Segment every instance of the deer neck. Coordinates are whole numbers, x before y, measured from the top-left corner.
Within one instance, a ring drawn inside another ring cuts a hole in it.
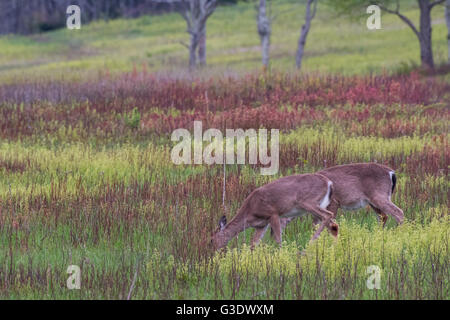
[[[223,237],[226,242],[227,242],[237,235],[239,233],[243,231],[247,228],[249,227],[246,220],[247,215],[244,209],[241,209],[233,219],[228,223],[223,231]]]

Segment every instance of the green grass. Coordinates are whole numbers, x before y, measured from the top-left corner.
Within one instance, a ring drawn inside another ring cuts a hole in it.
[[[381,229],[370,209],[341,213],[337,220],[341,227],[339,240],[335,243],[325,231],[316,243],[308,244],[313,231],[310,218],[299,219],[288,226],[283,235],[283,249],[276,248],[268,233],[262,241],[263,245],[253,252],[247,248],[253,230],[248,230],[229,243],[230,252],[205,260],[201,242],[209,234],[221,213],[221,167],[175,166],[169,162],[169,148],[128,144],[98,148],[77,144],[55,147],[11,142],[0,145],[1,160],[24,168],[17,171],[0,170],[0,216],[3,222],[0,234],[0,254],[2,281],[1,298],[42,299],[125,299],[138,266],[140,271],[133,298],[158,299],[299,299],[448,299],[448,262],[449,224],[445,197],[450,183],[444,176],[426,175],[416,178],[404,167],[398,167],[398,185],[392,201],[405,210],[408,223],[397,229],[391,218],[386,229]],[[427,137],[405,137],[393,139],[348,136],[329,125],[323,128],[298,129],[281,136],[281,145],[294,144],[299,148],[309,148],[310,157],[297,160],[304,165],[285,169],[284,175],[317,171],[317,149],[333,149],[337,140],[345,147],[337,149],[337,162],[380,160],[426,153],[425,146],[432,141]],[[227,168],[230,189],[228,193],[229,215],[233,215],[253,185],[261,185],[282,175],[263,177],[248,165],[240,168],[235,165]],[[69,290],[65,287],[67,267],[74,264],[82,268],[82,290]],[[366,267],[377,264],[382,270],[382,290],[368,290],[366,286]],[[243,191],[233,191],[237,180]],[[236,289],[236,281],[240,282],[240,288]]]
[[[443,85],[424,79],[377,77],[384,91],[372,84],[348,78],[283,78],[294,69],[294,55],[303,17],[303,6],[294,1],[280,1],[275,8],[280,15],[273,25],[272,68],[281,72],[263,75],[246,73],[261,68],[254,5],[245,3],[219,8],[208,22],[208,68],[202,72],[212,78],[202,84],[202,74],[192,82],[141,73],[101,81],[104,76],[147,67],[147,71],[180,74],[187,72],[187,51],[179,42],[188,40],[185,22],[179,15],[146,16],[133,20],[97,21],[73,31],[63,29],[34,36],[0,36],[0,85],[0,93],[7,101],[0,100],[0,202],[0,299],[126,299],[135,275],[137,280],[131,298],[141,299],[450,299],[449,258],[448,171],[449,167],[448,98]],[[398,183],[391,200],[405,211],[406,223],[398,227],[391,218],[382,230],[370,207],[353,212],[339,211],[340,236],[336,242],[325,231],[315,243],[309,242],[314,230],[310,216],[293,221],[283,233],[283,248],[277,248],[268,231],[257,250],[248,249],[253,230],[247,230],[229,243],[227,252],[213,253],[208,249],[209,238],[223,213],[230,219],[251,191],[273,179],[292,174],[314,172],[332,164],[372,161],[388,164],[397,170]],[[364,20],[352,22],[336,15],[321,4],[308,39],[303,71],[347,75],[404,71],[419,63],[418,42],[412,32],[395,17],[382,14],[382,30],[368,31]],[[174,165],[170,159],[170,132],[179,124],[190,124],[194,116],[219,124],[228,119],[244,127],[280,126],[280,172],[273,176],[261,176],[258,166],[227,164],[225,209],[222,205],[223,171],[220,165]],[[436,62],[443,62],[446,55],[446,29],[441,8],[433,11],[433,37]],[[381,290],[368,290],[366,268],[372,264],[381,267]],[[68,265],[81,267],[81,290],[69,290],[66,286]],[[373,101],[396,101],[358,103],[372,89],[386,94]],[[246,75],[235,82],[219,76],[227,72]],[[407,9],[406,14],[417,22],[419,12]],[[293,93],[298,91],[312,103],[308,104]],[[43,96],[49,97],[32,102],[24,100]],[[267,113],[275,110],[273,125]],[[342,91],[348,101],[338,101]],[[427,99],[417,92],[430,93]],[[49,84],[41,79],[57,80]]]
[[[149,71],[172,71],[182,69],[187,70],[188,51],[180,43],[189,40],[184,19],[178,13],[158,16],[146,16],[136,19],[120,19],[107,22],[98,21],[82,26],[81,30],[61,30],[29,36],[0,36],[0,60],[1,82],[33,77],[48,77],[62,79],[82,79],[88,75],[101,76],[108,70],[112,72],[128,71],[146,65]],[[395,16],[382,13],[382,30],[371,31],[367,29],[365,19],[354,21],[335,15],[328,7],[319,4],[318,13],[308,38],[303,71],[310,72],[353,74],[375,72],[402,68],[402,63],[420,65],[419,44],[413,32]],[[261,67],[260,58],[259,38],[256,31],[255,9],[252,4],[241,3],[234,6],[219,7],[207,22],[207,58],[210,69],[222,72],[229,70],[249,71]],[[293,70],[295,65],[295,52],[300,29],[303,22],[304,5],[290,1],[280,1],[274,4],[274,10],[280,14],[273,24],[273,31],[271,53],[271,68],[286,71]],[[443,8],[437,7],[433,12],[433,43],[436,62],[441,64],[446,58],[446,27],[443,18]],[[418,11],[409,9],[404,13],[418,24]]]
[[[97,147],[80,143],[70,143],[54,146],[36,143],[30,144],[22,142],[4,142],[0,145],[1,161],[25,166],[23,170],[10,171],[5,168],[0,167],[0,196],[4,196],[29,193],[35,187],[42,192],[49,193],[52,185],[52,181],[63,179],[66,187],[66,195],[73,195],[77,191],[79,179],[82,178],[82,186],[89,192],[96,192],[105,180],[109,183],[122,182],[128,184],[132,181],[157,183],[160,179],[168,177],[170,173],[183,176],[203,172],[206,167],[198,166],[193,168],[175,165],[169,161],[171,148],[174,143],[165,140],[165,145],[155,146],[151,141],[143,145],[129,143]],[[281,135],[280,140],[282,145],[289,145],[298,148],[309,148],[311,156],[307,158],[297,160],[305,163],[314,162],[314,151],[318,143],[326,149],[333,149],[337,147],[336,159],[338,163],[345,162],[362,161],[366,162],[394,157],[407,157],[414,153],[425,153],[427,145],[433,144],[435,148],[445,148],[445,143],[434,142],[430,136],[406,136],[390,139],[375,137],[353,137],[337,131],[330,123],[323,127],[303,128]],[[154,172],[167,172],[169,174],[159,177]],[[63,135],[60,140],[69,137]]]
[[[226,287],[230,295],[244,299],[250,296],[269,299],[273,298],[270,291],[265,284],[278,280],[279,285],[287,287],[281,298],[326,299],[401,299],[413,296],[419,299],[429,298],[442,299],[448,295],[448,279],[437,267],[433,275],[429,273],[420,274],[420,269],[427,264],[445,265],[449,253],[447,244],[450,238],[448,217],[440,222],[436,220],[425,226],[407,223],[395,229],[385,230],[375,223],[363,226],[342,217],[339,240],[335,241],[330,235],[323,236],[319,241],[306,245],[303,251],[293,242],[284,242],[282,249],[266,244],[261,245],[253,251],[246,245],[218,254],[204,265],[182,265],[175,267],[174,258],[169,256],[163,265],[159,252],[153,254],[147,267],[150,280],[154,276],[152,270],[175,270],[176,277],[181,281],[191,283],[193,287],[200,285],[200,298],[214,298],[214,293],[205,289],[206,283],[205,278],[214,278],[210,274],[217,274],[225,279],[229,277],[241,280],[243,289]],[[366,272],[369,266],[377,266],[380,270],[380,288],[368,291],[367,282],[369,276]],[[433,276],[441,279],[440,287],[431,285]],[[399,282],[413,284],[406,286],[398,286]],[[305,279],[315,279],[315,281],[305,283]],[[328,290],[320,290],[324,285]]]

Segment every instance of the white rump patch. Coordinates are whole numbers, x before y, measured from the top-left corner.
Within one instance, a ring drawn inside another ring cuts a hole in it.
[[[393,182],[392,177],[395,173],[395,171],[390,171],[389,174],[391,182],[391,186],[393,185]],[[389,195],[389,199],[391,202],[392,189],[391,187],[390,191]]]
[[[330,203],[330,195],[332,182],[330,181],[328,181],[328,187],[327,192],[325,196],[322,200],[319,206],[320,208],[325,209],[327,208]]]
[[[389,173],[391,181],[392,181],[392,177],[395,172],[396,171],[390,171]]]

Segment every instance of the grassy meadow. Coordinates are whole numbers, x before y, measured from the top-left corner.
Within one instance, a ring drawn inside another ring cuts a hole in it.
[[[383,16],[381,32],[368,32],[364,22],[350,22],[320,7],[307,42],[303,73],[292,73],[296,41],[303,19],[303,6],[284,0],[275,7],[281,15],[274,25],[272,71],[259,74],[260,59],[253,4],[220,7],[208,23],[208,69],[191,75],[187,71],[187,50],[178,42],[188,40],[183,19],[175,14],[93,23],[77,31],[61,30],[33,36],[0,36],[0,247],[0,299],[450,299],[449,147],[450,87],[448,76],[432,77],[409,71],[411,65],[418,64],[419,46],[411,31],[393,17]],[[268,234],[254,251],[248,249],[253,230],[247,230],[229,243],[227,252],[213,253],[208,248],[209,237],[224,213],[230,220],[249,193],[270,180],[292,174],[313,172],[337,164],[371,161],[386,164],[397,170],[398,184],[391,200],[405,212],[406,222],[398,227],[391,218],[383,230],[370,208],[337,214],[341,232],[337,242],[325,231],[315,243],[308,243],[314,230],[311,217],[294,220],[284,231],[281,250]],[[202,121],[204,128],[280,129],[280,170],[276,176],[261,176],[258,165],[226,165],[225,208],[222,204],[224,173],[221,165],[174,165],[171,160],[171,133],[178,128],[192,129],[194,120]],[[434,10],[433,35],[436,61],[443,63],[446,53],[444,10]],[[381,289],[368,290],[366,268],[374,264],[381,269]],[[68,265],[78,265],[81,270],[81,290],[67,289]],[[407,14],[417,18],[419,13],[411,9]]]
[[[0,81],[7,82],[38,78],[49,78],[61,80],[81,80],[87,77],[102,77],[107,73],[120,73],[144,66],[152,71],[180,73],[180,69],[187,71],[188,51],[183,45],[189,42],[186,24],[181,15],[174,13],[160,16],[144,16],[137,19],[121,19],[109,21],[96,21],[77,30],[64,29],[25,37],[16,35],[0,37]],[[382,13],[382,30],[367,30],[365,19],[357,20],[339,16],[324,5],[319,3],[317,16],[312,23],[305,54],[303,70],[307,72],[334,73],[349,75],[364,73],[408,71],[410,67],[420,64],[419,46],[416,36],[398,17]],[[253,3],[239,3],[232,6],[220,6],[209,19],[207,26],[207,56],[208,70],[220,73],[246,73],[261,67],[260,46],[256,23],[256,12]],[[277,70],[290,71],[295,70],[295,53],[300,32],[304,19],[304,3],[291,0],[273,0],[272,10],[276,17],[272,26],[271,53],[271,67]],[[433,47],[436,63],[440,64],[446,61],[447,55],[446,37],[447,33],[444,18],[444,7],[438,7],[432,11],[433,23]],[[418,25],[419,21],[419,11],[405,6],[404,14]]]

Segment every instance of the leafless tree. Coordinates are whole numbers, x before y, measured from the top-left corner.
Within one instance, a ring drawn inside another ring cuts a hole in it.
[[[270,60],[270,49],[272,29],[272,25],[277,18],[284,13],[291,10],[279,11],[275,12],[272,8],[272,4],[274,0],[259,0],[259,3],[255,5],[257,12],[257,17],[256,15],[258,33],[260,38],[261,46],[262,59],[263,69],[266,70],[269,64]]]
[[[418,0],[418,3],[420,11],[420,22],[418,30],[411,20],[404,15],[399,12],[399,1],[396,1],[396,9],[389,9],[381,4],[380,7],[383,11],[396,15],[410,27],[419,39],[422,65],[427,68],[434,69],[434,62],[432,48],[432,34],[431,11],[435,6],[444,2],[446,0]]]
[[[450,64],[450,0],[447,0],[446,3],[445,16],[448,32],[447,36],[448,48],[448,64]]]
[[[358,15],[358,12],[361,12],[361,8],[370,5],[378,5],[382,11],[395,15],[403,21],[414,33],[419,41],[421,61],[422,67],[430,69],[434,69],[434,64],[432,48],[432,27],[431,12],[434,7],[443,3],[447,0],[410,0],[409,3],[417,3],[420,13],[420,20],[418,26],[401,11],[400,5],[408,2],[404,0],[328,0],[327,3],[335,8],[342,13],[350,15]]]
[[[202,66],[206,65],[206,24],[207,20],[215,10],[218,2],[218,0],[182,0],[185,4],[185,9],[181,11],[181,13],[187,24],[187,31],[190,36],[190,42],[187,46],[189,50],[189,67],[192,69],[198,66]]]
[[[304,53],[304,48],[306,43],[307,37],[311,27],[311,23],[314,18],[316,14],[317,8],[317,4],[318,0],[307,0],[306,5],[305,17],[305,21],[301,29],[301,33],[299,38],[297,51],[296,56],[296,65],[297,69],[301,68],[302,61]]]
[[[272,20],[269,12],[268,14],[267,0],[260,0],[259,2],[257,18],[257,25],[259,37],[260,37],[262,54],[262,62],[264,70],[268,67],[270,56],[270,47],[271,25]]]
[[[0,34],[15,33],[25,34],[39,32],[57,28],[64,27],[66,19],[66,8],[70,5],[79,5],[82,13],[81,17],[84,24],[97,19],[103,19],[107,20],[111,18],[124,17],[137,17],[145,14],[158,13],[172,11],[180,11],[183,7],[183,0],[0,0]]]

